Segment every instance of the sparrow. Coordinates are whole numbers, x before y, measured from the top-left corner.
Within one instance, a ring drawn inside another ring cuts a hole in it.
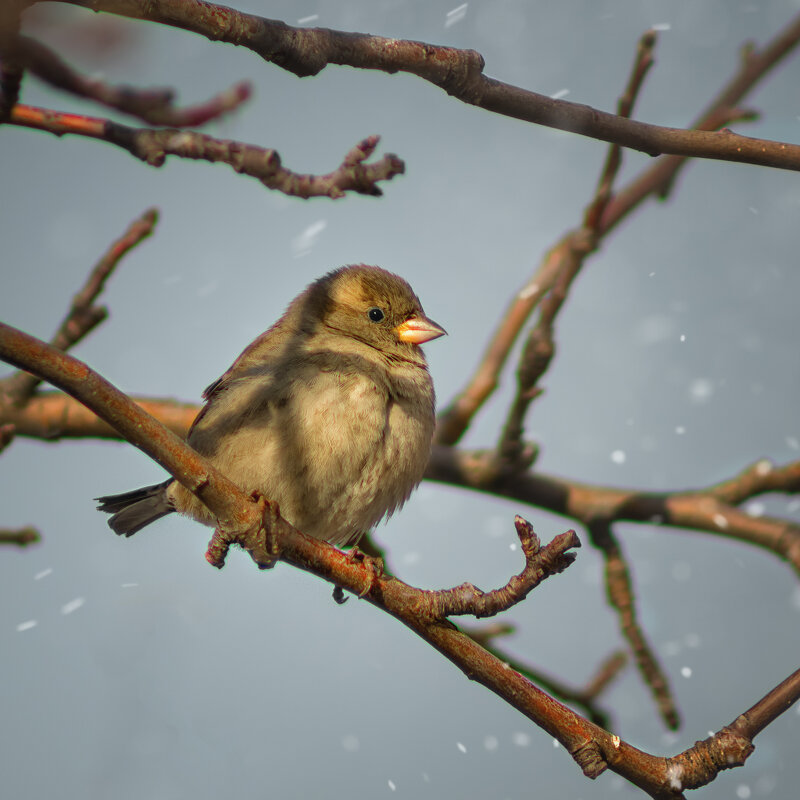
[[[405,280],[378,267],[359,264],[333,270],[311,284],[291,302],[282,317],[243,351],[228,370],[203,393],[205,403],[188,431],[187,443],[245,491],[278,503],[281,515],[303,533],[339,546],[353,545],[366,532],[403,505],[420,481],[429,458],[434,427],[434,388],[420,344],[445,335],[445,331],[425,315],[418,298]],[[174,479],[132,491],[98,498],[98,510],[112,514],[107,524],[119,535],[130,536],[163,516],[177,511],[211,527],[218,524],[213,514],[193,494]]]

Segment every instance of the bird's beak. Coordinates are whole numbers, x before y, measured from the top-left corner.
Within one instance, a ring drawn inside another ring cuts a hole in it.
[[[437,338],[441,336],[446,335],[446,331],[434,322],[423,315],[410,318],[395,328],[397,336],[400,341],[417,344],[421,344]]]

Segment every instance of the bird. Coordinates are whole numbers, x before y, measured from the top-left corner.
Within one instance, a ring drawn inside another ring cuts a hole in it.
[[[356,544],[362,535],[402,506],[420,482],[429,459],[435,423],[435,390],[421,346],[447,332],[425,315],[417,295],[403,278],[376,266],[357,264],[336,268],[309,285],[289,306],[277,322],[245,348],[228,370],[202,393],[205,402],[188,432],[187,443],[245,491],[277,503],[281,515],[302,533],[344,548]],[[178,512],[215,528],[218,523],[211,511],[185,487],[171,479],[129,492],[96,498],[98,510],[111,514],[108,523],[115,534],[129,536],[168,514]]]

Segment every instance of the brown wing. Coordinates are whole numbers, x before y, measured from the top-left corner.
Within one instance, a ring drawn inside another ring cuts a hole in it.
[[[292,323],[297,314],[293,307],[297,300],[275,324],[250,343],[242,352],[227,371],[203,391],[202,397],[206,402],[191,425],[187,437],[191,436],[192,432],[214,402],[229,386],[232,381],[241,377],[249,370],[256,368],[285,355],[295,337],[303,338]]]

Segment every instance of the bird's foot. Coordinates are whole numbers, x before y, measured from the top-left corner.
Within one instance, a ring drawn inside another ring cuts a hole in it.
[[[367,596],[376,586],[384,574],[384,562],[382,558],[370,556],[360,550],[355,545],[347,554],[347,558],[350,563],[361,562],[365,568],[368,574],[368,581],[365,587],[358,595],[359,599]]]

